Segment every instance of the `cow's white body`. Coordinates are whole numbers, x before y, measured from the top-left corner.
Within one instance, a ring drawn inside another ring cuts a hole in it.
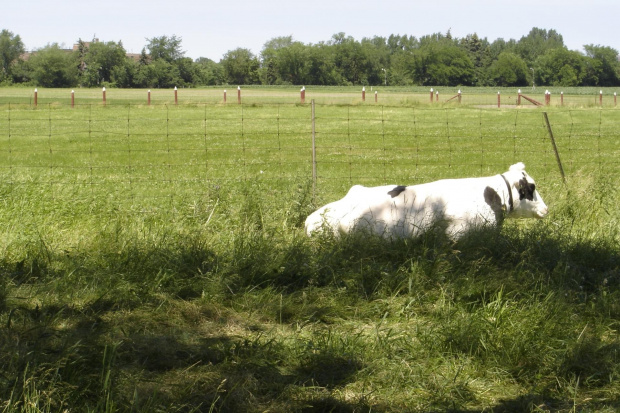
[[[306,232],[310,235],[316,231],[329,230],[336,235],[348,233],[354,230],[360,230],[388,238],[398,238],[415,237],[433,228],[441,228],[451,238],[456,239],[471,229],[500,224],[504,217],[525,218],[542,218],[548,213],[547,207],[536,190],[532,178],[525,172],[523,163],[514,164],[505,174],[479,178],[449,179],[407,187],[392,185],[373,187],[353,186],[344,198],[326,205],[311,214],[306,221]]]

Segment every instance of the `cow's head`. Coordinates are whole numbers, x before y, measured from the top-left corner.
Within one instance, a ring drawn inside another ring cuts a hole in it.
[[[521,162],[511,166],[508,172],[502,174],[509,185],[512,193],[513,202],[512,207],[509,212],[508,216],[516,218],[544,218],[548,213],[548,208],[536,188],[535,182],[531,176],[529,176],[525,170],[525,165]]]

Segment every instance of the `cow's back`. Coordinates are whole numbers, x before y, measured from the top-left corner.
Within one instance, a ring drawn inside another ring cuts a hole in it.
[[[482,195],[486,184],[485,178],[468,178],[464,179],[450,179],[410,186],[387,185],[375,187],[365,187],[358,185],[352,187],[344,198],[326,205],[310,215],[306,221],[306,230],[308,234],[326,226],[336,234],[347,233],[357,230],[365,231],[388,238],[396,238],[415,237],[432,228],[437,227],[452,235],[462,231],[473,224],[483,224],[494,220],[493,213],[485,203]]]

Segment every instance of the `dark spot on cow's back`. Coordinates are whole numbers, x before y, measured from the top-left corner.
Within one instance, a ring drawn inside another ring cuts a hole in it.
[[[406,189],[406,186],[398,185],[400,186],[397,186],[388,192],[389,195],[393,198],[397,197],[401,193]]]

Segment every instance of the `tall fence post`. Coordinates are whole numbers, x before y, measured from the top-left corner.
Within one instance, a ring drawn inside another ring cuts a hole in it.
[[[376,90],[375,92],[375,103],[379,102],[378,101],[378,94]]]
[[[362,101],[365,102],[365,87],[363,87],[362,90]]]
[[[435,101],[438,102],[439,100],[439,92],[437,89],[436,93],[436,97]]]
[[[148,90],[147,97],[147,105],[150,106],[151,104],[151,90]]]
[[[75,96],[75,93],[73,89],[71,92],[71,108],[74,108],[75,98],[74,100]]]
[[[174,92],[174,97],[175,105],[178,105],[178,91],[176,86],[175,85]]]
[[[106,105],[106,89],[104,86],[102,89],[102,97],[103,105]]]
[[[227,98],[227,92],[228,91],[224,90],[223,95],[223,102],[225,105]]]
[[[431,88],[430,91],[430,103],[433,103],[433,96],[434,98],[433,88]]]
[[[302,104],[305,104],[305,86],[302,86],[300,93],[300,99]]]
[[[317,169],[316,146],[316,140],[315,117],[315,102],[313,98],[311,101],[311,126],[312,148],[312,166],[313,198],[314,200],[315,195],[317,180]]]
[[[500,91],[498,91],[497,96],[497,107],[500,108],[501,106],[501,102]]]
[[[520,106],[521,104],[521,89],[518,89],[517,106]]]
[[[562,90],[560,98],[561,107],[562,106],[564,105],[564,95]]]
[[[600,90],[599,97],[599,105],[602,106],[603,102],[602,103],[603,97],[603,92],[604,91]]]
[[[462,95],[460,88],[458,91],[458,101],[459,105],[461,103],[461,99]]]
[[[559,154],[554,137],[551,126],[549,121],[547,112],[543,112],[544,119],[545,121],[550,138],[556,159],[562,179],[564,184],[566,184],[566,180],[565,175]]]
[[[237,90],[238,92],[238,104],[241,104],[241,89],[239,85]]]
[[[37,107],[38,103],[38,90],[39,89],[35,88],[34,93],[34,107]]]

